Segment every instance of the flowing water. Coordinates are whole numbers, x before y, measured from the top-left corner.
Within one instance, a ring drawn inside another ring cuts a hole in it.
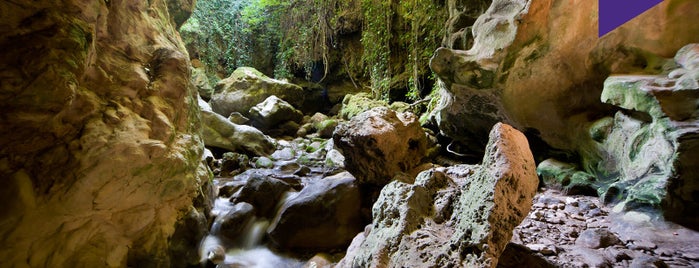
[[[269,218],[256,216],[248,203],[231,203],[231,197],[239,195],[248,178],[242,172],[237,176],[229,178],[218,177],[214,179],[214,185],[217,189],[225,185],[234,185],[234,192],[228,196],[223,195],[215,198],[211,214],[214,219],[208,234],[202,241],[200,247],[201,262],[206,263],[208,267],[258,267],[262,268],[273,267],[302,267],[307,264],[305,260],[297,259],[274,251],[268,246],[267,231],[274,220],[279,217],[281,209],[287,201],[298,195],[297,190],[310,182],[320,179],[328,173],[328,168],[325,167],[325,155],[330,148],[322,149],[315,153],[316,158],[305,148],[296,144],[288,143],[279,148],[278,152],[284,149],[293,148],[296,152],[295,157],[291,159],[276,160],[274,167],[262,168],[252,168],[247,171],[259,171],[270,177],[284,181],[298,186],[282,195]],[[297,171],[289,170],[289,166],[301,166],[297,162],[303,162],[308,171],[299,176]],[[230,225],[234,225],[233,229],[240,228],[234,238],[224,232],[230,232]],[[298,161],[301,157],[304,161]]]

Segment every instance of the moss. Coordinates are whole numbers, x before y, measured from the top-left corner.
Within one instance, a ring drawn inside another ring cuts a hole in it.
[[[346,95],[342,103],[343,103],[342,108],[339,114],[341,118],[348,120],[353,117],[360,113],[371,109],[377,107],[384,107],[388,106],[387,102],[380,100],[376,100],[372,98],[370,94],[366,93],[360,93],[352,95]]]

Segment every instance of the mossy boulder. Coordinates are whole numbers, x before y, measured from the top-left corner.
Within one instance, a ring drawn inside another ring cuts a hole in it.
[[[210,102],[213,111],[224,116],[228,116],[234,112],[239,112],[245,116],[249,116],[249,110],[269,97],[274,95],[296,107],[301,107],[304,100],[304,90],[300,86],[279,80],[270,78],[253,68],[247,67],[240,67],[233,72],[229,77],[218,82],[215,87],[215,90]]]

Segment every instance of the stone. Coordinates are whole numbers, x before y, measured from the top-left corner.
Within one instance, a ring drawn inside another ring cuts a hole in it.
[[[210,102],[214,112],[224,116],[227,116],[234,112],[238,112],[245,116],[249,116],[249,110],[269,97],[274,95],[296,107],[300,107],[303,103],[304,97],[304,92],[302,88],[296,85],[270,78],[253,68],[247,67],[239,67],[227,78],[220,81],[216,84],[214,93]]]
[[[258,168],[270,168],[274,167],[274,162],[270,159],[267,157],[259,157],[254,161],[255,163],[255,167]]]
[[[212,225],[211,230],[211,235],[220,236],[229,240],[234,241],[238,240],[242,235],[242,233],[247,225],[252,221],[255,214],[255,210],[251,204],[243,202],[240,202],[235,204],[231,210],[222,215],[217,216]]]
[[[273,221],[268,230],[269,238],[274,245],[280,248],[287,249],[324,250],[342,248],[346,247],[355,235],[361,231],[360,203],[361,205],[359,190],[355,183],[355,179],[349,172],[343,172],[338,174],[310,182],[299,192],[288,198]]]
[[[2,112],[0,119],[0,200],[5,207],[0,214],[0,241],[7,246],[0,249],[3,267],[65,267],[88,266],[113,267],[169,266],[173,263],[195,266],[196,247],[182,248],[186,244],[197,244],[201,237],[177,234],[193,226],[186,223],[197,196],[207,192],[202,185],[210,180],[208,170],[201,160],[204,145],[201,139],[195,88],[190,83],[190,62],[176,29],[192,6],[192,1],[84,1],[69,0],[65,1],[2,1],[0,27],[0,104]]]
[[[349,121],[338,126],[333,136],[335,146],[341,150],[345,158],[345,168],[357,178],[358,183],[363,184],[385,185],[399,172],[408,172],[420,164],[426,152],[427,140],[424,132],[420,126],[416,116],[411,113],[399,113],[384,107],[377,107],[354,117]]]
[[[250,119],[244,116],[238,112],[233,112],[228,116],[228,120],[232,123],[240,125],[248,124],[250,121]]]
[[[259,103],[250,109],[248,114],[251,120],[252,125],[264,131],[266,131],[276,127],[279,125],[288,121],[299,122],[303,119],[303,114],[287,102],[273,95],[265,99],[263,102]]]
[[[605,248],[614,245],[621,244],[620,239],[613,233],[607,229],[600,228],[598,229],[588,229],[581,232],[576,240],[576,245],[584,246],[591,249]]]
[[[191,80],[195,87],[197,88],[199,95],[202,99],[206,100],[210,100],[214,90],[210,83],[204,68],[196,68],[192,67],[191,69],[192,75]]]
[[[313,125],[320,123],[326,120],[330,119],[328,116],[322,113],[316,113],[312,115],[307,122]]]
[[[333,149],[328,151],[325,157],[325,166],[330,167],[344,169],[345,167],[345,157],[337,150]]]
[[[282,198],[285,193],[291,189],[290,185],[278,179],[268,176],[264,176],[264,173],[253,172],[248,174],[249,176],[245,185],[243,186],[238,195],[231,198],[231,202],[236,203],[244,202],[252,205],[255,209],[255,214],[260,217],[272,218],[275,212],[275,208]]]
[[[657,248],[657,246],[656,244],[649,241],[642,240],[640,241],[634,241],[629,247],[629,249],[638,250],[642,250],[651,251]]]
[[[336,128],[339,124],[338,120],[333,119],[329,119],[320,122],[314,125],[314,127],[317,131],[318,134],[320,138],[331,138]]]
[[[529,211],[538,184],[533,157],[529,149],[527,140],[522,133],[505,124],[498,124],[493,128],[482,166],[457,165],[445,168],[434,168],[420,173],[412,184],[395,180],[384,187],[372,209],[373,222],[363,232],[356,236],[343,259],[338,263],[338,267],[401,267],[407,265],[421,267],[496,267],[500,256],[512,236],[512,230],[522,221]]]
[[[606,259],[604,255],[600,252],[596,250],[588,248],[581,247],[576,249],[570,254],[577,256],[584,265],[588,267],[595,268],[608,268],[612,267],[610,260]]]
[[[359,93],[357,94],[349,94],[344,97],[342,101],[342,107],[339,113],[340,118],[348,120],[361,113],[370,109],[378,107],[386,107],[389,105],[385,101],[377,100],[373,99],[369,93]]]
[[[538,256],[533,252],[526,247],[521,245],[512,243],[508,243],[499,260],[497,267],[501,268],[516,267],[541,268],[551,268],[556,267],[544,258]]]
[[[287,147],[280,150],[275,151],[270,157],[276,160],[291,160],[295,158],[296,154],[296,152],[291,148]]]
[[[268,136],[261,131],[251,126],[241,125],[234,124],[222,116],[211,111],[201,110],[202,129],[203,127],[202,135],[204,142],[207,146],[229,150],[233,152],[239,152],[259,156],[268,155],[274,151],[275,145],[274,141]]]
[[[247,155],[236,153],[228,152],[223,154],[221,161],[220,176],[227,176],[236,175],[233,173],[238,173],[245,170],[250,167],[249,158]]]
[[[649,255],[645,255],[634,258],[629,266],[631,268],[646,268],[650,267],[661,268],[665,268],[669,266],[664,262],[656,257],[648,256]]]

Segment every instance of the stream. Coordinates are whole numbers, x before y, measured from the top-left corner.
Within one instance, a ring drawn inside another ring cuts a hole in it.
[[[245,155],[233,153],[225,153],[221,159],[207,159],[215,174],[213,182],[216,195],[211,213],[213,220],[208,234],[201,242],[200,253],[202,263],[206,263],[206,267],[304,267],[314,251],[321,252],[311,246],[300,251],[278,245],[284,242],[283,237],[275,240],[270,234],[283,217],[282,212],[283,208],[288,207],[291,200],[312,198],[303,189],[311,185],[320,184],[323,179],[343,171],[344,159],[340,153],[334,149],[332,140],[316,138],[306,139],[298,138],[292,141],[278,140],[277,150],[269,157],[258,157],[250,159]],[[296,253],[293,257],[290,252]],[[311,217],[318,215],[307,215]]]

